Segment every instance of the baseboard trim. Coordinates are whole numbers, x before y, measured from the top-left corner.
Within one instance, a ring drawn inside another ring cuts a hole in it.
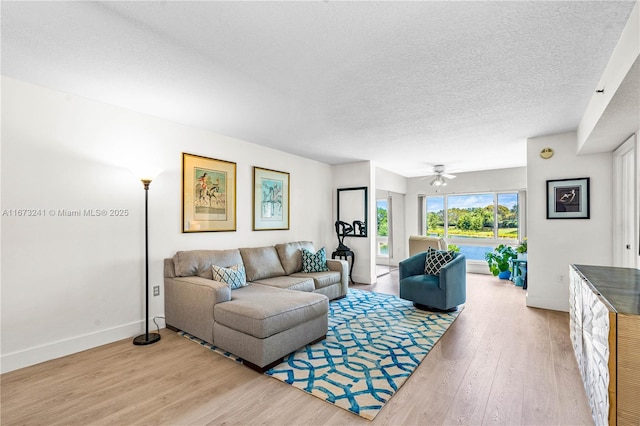
[[[560,300],[555,301],[544,298],[531,297],[531,293],[528,293],[526,299],[526,305],[527,307],[544,309],[565,312],[569,312],[568,300],[564,301]]]
[[[488,266],[486,262],[482,261],[478,261],[468,260],[466,266],[466,270],[468,273],[485,274],[491,274],[491,273]]]
[[[142,320],[108,329],[69,338],[36,346],[15,352],[4,354],[0,357],[0,372],[4,373],[12,371],[69,355],[128,338],[132,338],[139,334],[144,328],[144,322]]]

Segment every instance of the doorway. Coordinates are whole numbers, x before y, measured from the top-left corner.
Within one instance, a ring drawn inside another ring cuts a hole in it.
[[[404,224],[404,216],[403,209],[404,199],[404,195],[382,190],[377,190],[376,196],[376,276],[380,277],[398,269],[398,260],[403,258],[401,255]]]
[[[633,268],[640,266],[639,231],[640,225],[638,217],[640,198],[638,194],[638,172],[638,156],[637,136],[633,135],[618,148],[614,152],[614,230],[613,237],[614,253],[613,251],[614,266]]]
[[[379,277],[387,274],[391,271],[390,261],[390,253],[392,253],[392,246],[393,242],[392,233],[393,231],[391,219],[391,212],[392,200],[389,196],[382,198],[376,198],[376,216],[377,220],[376,233],[376,276]]]

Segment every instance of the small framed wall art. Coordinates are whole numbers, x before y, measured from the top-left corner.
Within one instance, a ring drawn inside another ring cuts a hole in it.
[[[578,178],[574,179],[547,180],[547,219],[590,219],[590,211],[589,192],[590,178]]]
[[[182,221],[182,233],[199,232],[236,231],[236,163],[191,154],[183,153]]]
[[[289,221],[290,209],[290,189],[289,182],[290,178],[289,173],[266,169],[258,167],[254,167],[253,204],[253,230],[288,230],[290,225]]]

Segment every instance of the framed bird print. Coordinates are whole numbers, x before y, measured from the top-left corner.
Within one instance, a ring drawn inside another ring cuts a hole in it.
[[[547,219],[590,219],[590,214],[589,192],[590,178],[578,178],[574,179],[547,180]]]

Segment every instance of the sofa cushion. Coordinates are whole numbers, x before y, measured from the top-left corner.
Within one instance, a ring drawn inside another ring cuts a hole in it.
[[[246,271],[247,280],[252,282],[257,280],[285,275],[285,271],[282,266],[275,247],[271,246],[266,247],[246,248],[239,248]]]
[[[304,248],[310,251],[314,251],[313,243],[309,241],[300,241],[298,242],[293,242],[281,244],[276,244],[275,247],[283,267],[287,275],[302,271],[302,255],[301,250]]]
[[[213,279],[212,272],[212,267],[214,264],[219,266],[226,267],[239,264],[243,264],[242,258],[238,249],[230,250],[201,250],[179,251],[173,256],[175,272],[175,276],[179,277],[196,276],[209,279]]]
[[[425,274],[430,275],[439,275],[441,268],[454,259],[455,255],[453,251],[447,251],[437,250],[430,247],[427,251],[426,259],[425,264]]]
[[[312,292],[316,289],[315,284],[313,279],[306,274],[308,276],[285,276],[275,277],[254,281],[254,283],[285,289],[301,291]]]
[[[296,291],[289,291],[253,283],[248,286],[233,291],[231,301],[214,305],[214,318],[215,322],[242,333],[261,339],[267,338],[278,333],[288,330],[312,319],[328,314],[328,298],[321,294]]]
[[[327,272],[304,273],[302,272],[293,274],[289,277],[311,278],[313,281],[315,289],[324,288],[337,283],[341,283],[341,273],[336,271],[329,271]]]
[[[234,265],[229,268],[226,268],[214,265],[212,267],[212,272],[213,280],[223,282],[229,284],[231,289],[236,289],[247,285],[245,270],[244,266],[240,265]]]
[[[307,273],[316,272],[322,272],[329,271],[326,262],[326,257],[325,248],[323,247],[314,253],[306,249],[302,248],[302,271]]]

